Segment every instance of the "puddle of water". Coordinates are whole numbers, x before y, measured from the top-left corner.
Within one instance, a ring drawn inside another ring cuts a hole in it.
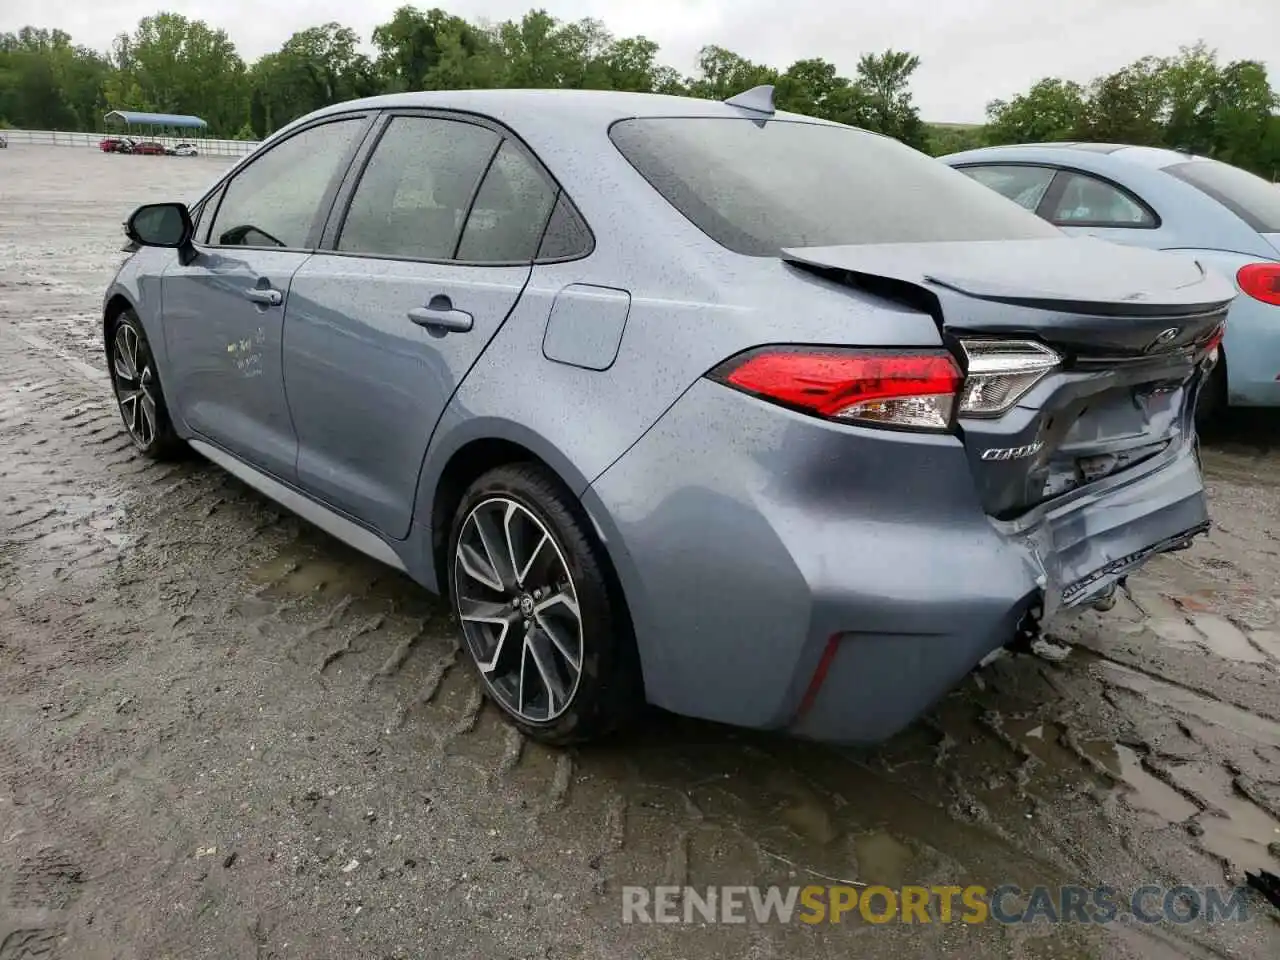
[[[1266,656],[1249,642],[1244,633],[1228,620],[1215,614],[1198,612],[1192,615],[1195,627],[1202,637],[1201,643],[1218,656],[1235,661],[1259,663],[1266,661]]]
[[[1126,746],[1108,742],[1096,741],[1083,745],[1085,752],[1098,761],[1127,786],[1124,795],[1125,803],[1133,809],[1153,814],[1170,823],[1180,823],[1197,814],[1200,809],[1167,784],[1145,770],[1137,752]]]
[[[853,837],[853,844],[858,862],[858,873],[863,878],[875,878],[872,882],[893,887],[901,886],[909,877],[908,871],[914,859],[911,849],[886,832],[879,831]]]
[[[1104,683],[1131,691],[1145,698],[1152,703],[1194,716],[1208,723],[1229,729],[1265,745],[1280,745],[1280,723],[1174,684],[1160,680],[1108,661],[1099,661],[1094,665]]]
[[[285,553],[247,572],[251,581],[264,587],[260,596],[273,598],[300,597],[321,594],[345,594],[353,591],[355,586],[349,573],[340,565],[328,560],[312,556],[302,557]]]
[[[1226,817],[1206,811],[1196,820],[1205,832],[1197,841],[1205,850],[1227,859],[1239,867],[1251,869],[1276,862],[1267,849],[1269,844],[1280,840],[1280,823],[1235,790],[1230,772],[1219,766],[1199,763],[1180,765],[1171,769],[1172,776],[1179,785],[1195,793],[1223,811]]]

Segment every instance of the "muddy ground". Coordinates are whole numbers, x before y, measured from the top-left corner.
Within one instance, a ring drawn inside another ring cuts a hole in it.
[[[1026,656],[998,661],[965,683],[913,728],[876,751],[842,751],[657,715],[631,740],[562,754],[523,741],[502,724],[458,656],[446,609],[403,577],[351,552],[202,461],[160,466],[135,457],[109,397],[98,330],[101,292],[120,259],[120,221],[140,200],[192,196],[226,161],[101,155],[84,149],[15,147],[0,153],[0,957],[402,958],[1147,957],[1280,956],[1280,912],[1253,898],[1246,923],[1092,927],[1035,925],[641,926],[621,924],[621,885],[825,883],[824,876],[883,884],[1239,884],[1244,869],[1280,869],[1280,458],[1270,415],[1245,421],[1205,453],[1217,528],[1191,551],[1152,562],[1112,614],[1091,613],[1063,632],[1072,654],[1061,664]]]

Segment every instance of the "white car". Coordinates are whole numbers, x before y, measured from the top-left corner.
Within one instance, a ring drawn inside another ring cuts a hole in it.
[[[198,152],[194,145],[187,143],[181,143],[172,148],[172,154],[176,156],[197,156]]]

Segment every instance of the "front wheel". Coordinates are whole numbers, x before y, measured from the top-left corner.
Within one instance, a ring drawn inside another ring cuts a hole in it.
[[[113,389],[125,427],[134,444],[143,455],[156,460],[169,459],[184,451],[185,445],[174,430],[160,382],[158,368],[141,322],[132,310],[125,310],[117,319],[110,332],[108,362]]]
[[[514,464],[494,469],[474,481],[455,513],[449,545],[449,582],[453,609],[486,693],[523,732],[534,739],[557,745],[599,739],[632,718],[640,700],[638,666],[629,619],[606,578],[604,560],[575,499],[557,478],[538,464]]]

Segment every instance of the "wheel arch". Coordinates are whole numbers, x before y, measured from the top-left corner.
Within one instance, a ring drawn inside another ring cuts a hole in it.
[[[134,304],[122,293],[117,291],[110,294],[104,305],[102,330],[104,349],[110,356],[110,339],[113,327],[123,313],[131,310],[137,313]]]
[[[446,598],[448,590],[447,553],[454,515],[466,491],[475,480],[492,469],[510,464],[531,463],[545,469],[563,485],[568,504],[594,538],[610,593],[615,599],[634,643],[634,621],[609,540],[581,497],[590,482],[561,455],[543,456],[539,449],[548,449],[540,442],[529,443],[511,436],[509,431],[503,431],[506,435],[485,434],[471,437],[453,446],[447,456],[438,456],[428,472],[425,464],[419,488],[420,521],[430,530],[430,561],[439,594]],[[430,489],[430,497],[422,498],[424,489]],[[637,658],[636,669],[640,670],[643,684],[643,671]],[[430,473],[429,487],[423,484]]]

